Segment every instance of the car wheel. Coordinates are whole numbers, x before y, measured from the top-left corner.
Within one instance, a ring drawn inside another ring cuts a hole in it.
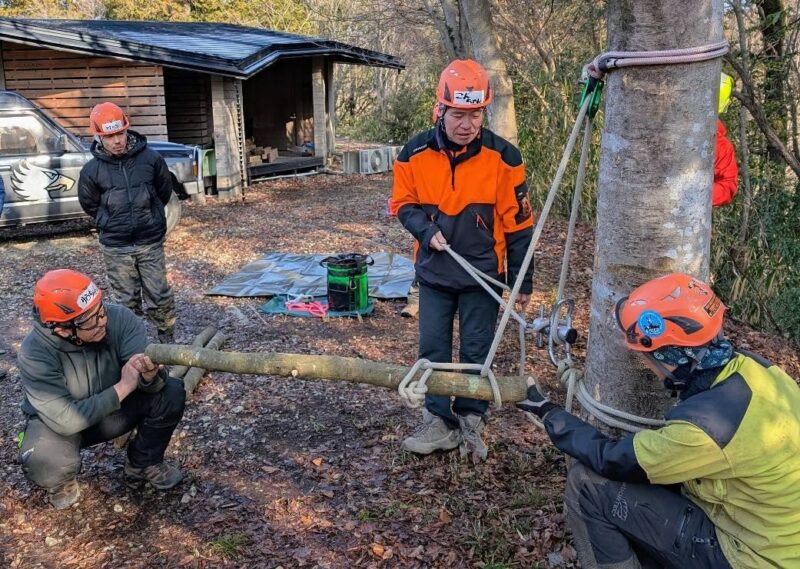
[[[182,205],[178,196],[174,191],[165,207],[166,221],[166,233],[168,234],[179,224],[182,214]]]

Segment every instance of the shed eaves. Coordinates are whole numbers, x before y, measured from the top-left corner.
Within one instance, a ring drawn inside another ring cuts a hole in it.
[[[326,56],[337,62],[360,64],[400,69],[404,67],[401,61],[393,56],[330,40],[229,24],[185,22],[166,22],[106,20],[73,20],[0,18],[0,39],[18,43],[103,56],[115,57],[246,79],[279,59],[308,56]]]

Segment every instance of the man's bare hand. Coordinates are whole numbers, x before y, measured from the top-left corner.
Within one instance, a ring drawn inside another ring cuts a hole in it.
[[[120,380],[113,386],[117,393],[120,402],[137,389],[139,380],[139,372],[129,361],[122,367]]]
[[[430,239],[429,247],[434,249],[438,251],[443,251],[448,244],[441,231],[439,231]]]
[[[149,357],[144,354],[136,354],[129,359],[128,364],[131,364],[144,379],[147,382],[151,381],[156,375],[160,368],[160,366],[154,363]]]
[[[515,308],[521,310],[525,308],[530,301],[531,295],[523,293],[518,293],[515,302]]]

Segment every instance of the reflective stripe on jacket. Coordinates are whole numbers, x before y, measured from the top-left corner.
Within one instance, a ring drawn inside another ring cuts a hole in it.
[[[414,137],[403,149],[395,162],[392,200],[402,224],[415,238],[415,266],[419,280],[426,285],[450,291],[478,290],[480,286],[446,253],[432,250],[428,246],[433,235],[440,231],[453,249],[478,269],[495,278],[513,283],[519,271],[532,235],[533,220],[521,155],[516,147],[485,128],[476,139],[457,153],[446,149],[435,127]],[[532,292],[532,262],[521,289],[522,294]]]

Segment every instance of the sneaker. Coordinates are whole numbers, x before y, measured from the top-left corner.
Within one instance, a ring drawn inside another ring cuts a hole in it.
[[[474,463],[482,460],[486,460],[488,453],[488,449],[480,436],[485,427],[485,422],[482,415],[472,414],[466,415],[457,415],[459,421],[461,438],[460,451],[461,458],[471,455]]]
[[[429,454],[437,450],[449,451],[454,449],[459,446],[460,439],[459,430],[450,428],[441,417],[429,412],[427,409],[423,409],[423,423],[419,429],[412,435],[404,440],[401,446],[405,450],[418,454],[425,455]]]
[[[140,480],[148,482],[155,488],[161,490],[170,489],[179,483],[183,478],[183,474],[178,467],[169,463],[163,461],[158,464],[140,468],[132,466],[130,462],[126,461],[124,472],[127,477],[134,480]]]
[[[160,344],[174,344],[174,329],[171,328],[166,330],[157,330],[157,337]]]
[[[79,484],[73,479],[52,489],[48,490],[47,501],[57,510],[62,510],[68,508],[78,501],[80,494]]]

